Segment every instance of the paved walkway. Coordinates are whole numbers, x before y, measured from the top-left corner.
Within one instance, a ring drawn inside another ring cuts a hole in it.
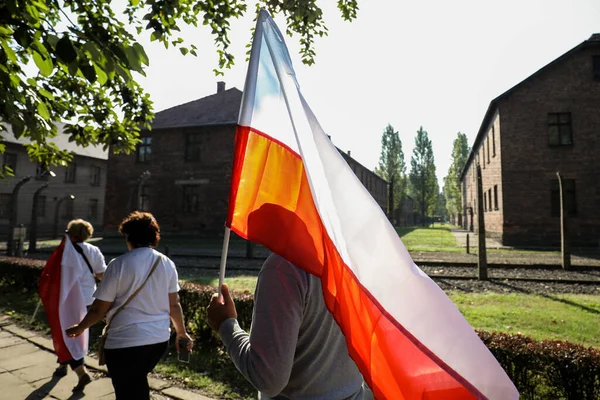
[[[478,235],[476,232],[472,232],[460,229],[453,229],[452,232],[459,246],[466,247],[467,235],[469,235],[469,242],[471,248],[477,248],[478,244]],[[511,247],[504,246],[497,240],[492,238],[486,237],[486,248],[491,249],[499,249],[501,248],[505,249],[509,249]]]
[[[105,376],[107,371],[105,366],[99,366],[96,359],[89,357],[85,357],[85,363],[95,380],[86,387],[84,392],[73,393],[72,389],[77,383],[76,375],[71,371],[63,378],[56,378],[52,376],[57,365],[51,340],[21,328],[13,324],[11,318],[0,314],[0,400],[18,400],[57,399],[64,400],[91,399],[114,400],[115,396],[110,379]],[[150,385],[153,390],[152,397],[157,400],[212,400],[196,393],[173,386],[168,381],[150,378]]]

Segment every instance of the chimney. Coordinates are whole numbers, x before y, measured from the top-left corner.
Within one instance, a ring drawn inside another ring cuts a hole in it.
[[[223,81],[218,81],[217,84],[217,94],[222,92],[225,91],[225,82]]]
[[[347,152],[348,156],[352,157],[351,156],[351,150],[348,150]]]

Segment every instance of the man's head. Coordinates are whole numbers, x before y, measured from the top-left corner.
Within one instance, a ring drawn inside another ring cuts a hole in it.
[[[160,239],[160,229],[156,220],[151,213],[145,212],[135,211],[125,218],[121,223],[119,227],[119,232],[125,236],[128,243],[132,248],[143,247],[156,247]]]

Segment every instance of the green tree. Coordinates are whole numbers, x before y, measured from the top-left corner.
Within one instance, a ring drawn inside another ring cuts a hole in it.
[[[139,130],[150,126],[153,115],[150,97],[136,81],[136,73],[143,75],[150,61],[135,36],[148,31],[152,41],[158,41],[166,47],[176,47],[183,54],[197,55],[196,47],[185,43],[178,33],[183,24],[196,26],[200,23],[211,27],[219,60],[215,74],[234,64],[234,57],[229,51],[229,31],[233,19],[243,16],[249,7],[264,7],[272,14],[283,14],[287,20],[286,34],[299,34],[303,62],[310,65],[314,62],[314,38],[328,34],[322,11],[315,0],[296,2],[228,0],[199,1],[195,0],[127,0],[120,11],[110,0],[1,0],[0,5],[0,133],[6,135],[8,126],[15,137],[26,137],[33,143],[26,148],[32,161],[53,164],[69,162],[73,156],[49,143],[48,139],[56,135],[58,122],[65,122],[65,132],[79,145],[100,145],[118,152],[131,152],[139,140]],[[338,0],[337,5],[344,20],[354,20],[358,9],[357,0]]]
[[[458,132],[457,137],[453,142],[452,157],[452,162],[448,170],[447,176],[444,180],[445,183],[443,192],[446,199],[446,205],[447,211],[452,220],[453,223],[457,223],[455,217],[462,214],[462,199],[460,187],[460,176],[466,164],[470,149],[467,137],[464,133]]]
[[[431,216],[435,211],[438,204],[438,200],[439,186],[437,181],[435,164],[431,140],[429,138],[427,133],[421,126],[415,137],[415,145],[411,159],[411,170],[409,175],[410,187],[410,191],[417,205],[417,209],[421,214],[424,225],[427,216]]]
[[[381,152],[379,160],[379,164],[375,171],[379,176],[388,181],[393,188],[393,204],[388,205],[390,214],[399,207],[406,195],[406,165],[402,148],[402,143],[399,137],[399,134],[389,123],[382,134],[381,145]]]

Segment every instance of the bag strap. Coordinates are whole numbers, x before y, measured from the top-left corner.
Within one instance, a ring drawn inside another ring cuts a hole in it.
[[[72,244],[77,252],[82,256],[85,262],[89,269],[90,273],[94,276],[95,276],[95,274],[92,267],[85,254],[84,253],[83,248],[81,247],[76,243],[72,242]]]
[[[104,329],[103,334],[106,334],[111,324],[114,319],[118,314],[143,288],[155,270],[158,264],[161,259],[161,256],[159,255],[152,268],[149,274],[146,278],[144,282],[142,284],[126,301],[123,305],[122,304],[113,315],[111,319],[107,324]]]

